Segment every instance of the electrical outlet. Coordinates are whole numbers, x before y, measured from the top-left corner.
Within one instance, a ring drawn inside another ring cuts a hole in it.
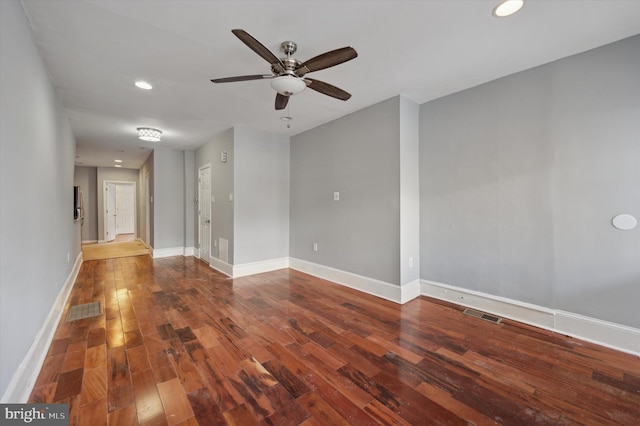
[[[333,200],[335,201],[339,201],[340,199],[340,193],[338,192],[334,192],[333,195]]]
[[[314,242],[313,245],[313,251],[316,252],[318,251],[318,244]]]

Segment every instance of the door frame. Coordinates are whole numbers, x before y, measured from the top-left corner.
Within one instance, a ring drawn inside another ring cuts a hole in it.
[[[103,188],[102,192],[103,196],[103,209],[102,213],[103,217],[103,241],[107,242],[107,232],[108,228],[107,223],[107,208],[108,204],[107,195],[107,191],[106,189],[108,184],[133,186],[133,194],[134,224],[134,238],[137,238],[138,215],[137,202],[137,183],[134,181],[125,181],[107,180],[103,180]],[[117,227],[116,230],[116,237],[117,235]]]

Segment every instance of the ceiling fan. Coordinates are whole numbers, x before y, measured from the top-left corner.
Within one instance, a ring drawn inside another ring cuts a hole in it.
[[[308,87],[320,93],[345,101],[352,97],[349,93],[328,83],[305,77],[307,73],[324,69],[346,62],[357,57],[357,52],[351,47],[345,47],[330,51],[314,57],[302,63],[291,56],[297,51],[297,44],[289,40],[281,43],[280,48],[286,56],[285,58],[278,58],[267,48],[243,29],[233,29],[232,33],[238,37],[241,41],[270,64],[272,74],[265,75],[259,74],[212,79],[212,83],[222,83],[266,79],[272,79],[271,86],[277,93],[275,101],[275,110],[281,110],[286,107],[290,97],[301,92]]]

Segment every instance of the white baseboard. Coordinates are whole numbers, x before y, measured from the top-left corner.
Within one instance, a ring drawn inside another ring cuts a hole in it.
[[[45,360],[47,354],[63,312],[68,298],[78,275],[81,266],[83,261],[82,252],[80,252],[77,257],[73,267],[69,274],[41,328],[35,338],[24,359],[15,372],[7,388],[0,401],[2,403],[26,403],[32,391]]]
[[[548,329],[553,329],[554,321],[554,310],[535,305],[471,290],[461,288],[441,283],[425,280],[421,280],[421,294],[465,306],[474,308],[519,321],[528,324]]]
[[[98,243],[98,240],[83,240],[82,239],[81,244],[89,244]]]
[[[630,327],[572,313],[558,310],[555,314],[555,328],[558,332],[580,338],[580,339],[612,348],[617,350],[634,354],[640,356],[640,329]]]
[[[548,308],[511,299],[426,280],[421,280],[421,287],[422,295],[433,297],[438,299],[473,308],[524,323],[577,338],[624,352],[640,356],[640,330],[630,327],[572,313]]]
[[[157,249],[152,249],[152,258],[162,258],[176,256],[194,256],[195,251],[194,247],[173,247],[169,248]],[[151,246],[146,246],[149,248]]]
[[[317,264],[299,259],[286,257],[237,265],[232,265],[212,256],[209,260],[210,267],[230,277],[235,278],[287,268],[292,268],[323,279],[398,303],[405,303],[421,295],[420,280],[416,280],[402,287],[371,278]]]
[[[214,257],[210,257],[209,260],[209,265],[211,268],[216,270],[230,277],[233,277],[233,265],[227,263],[219,259]]]
[[[402,286],[401,289],[400,299],[399,303],[402,304],[406,303],[420,296],[421,294],[421,283],[419,279],[415,280]]]
[[[283,269],[289,267],[289,257],[274,259],[249,263],[237,265],[233,265],[232,274],[234,278],[240,277]]]
[[[303,260],[294,258],[289,258],[289,267],[314,276],[351,288],[397,303],[401,303],[402,297],[402,287],[375,279],[317,264]]]
[[[171,248],[153,249],[153,258],[162,258],[176,256],[183,256],[185,251],[184,247],[173,247]]]

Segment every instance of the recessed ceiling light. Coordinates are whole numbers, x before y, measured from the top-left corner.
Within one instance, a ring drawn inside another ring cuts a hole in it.
[[[517,12],[522,8],[524,4],[524,0],[504,0],[497,5],[493,10],[492,14],[496,17],[506,17],[511,15]]]
[[[150,90],[152,89],[152,85],[145,81],[136,81],[135,84],[138,88],[146,90]]]
[[[113,161],[116,163],[122,163],[123,161],[124,160],[116,159]]]
[[[117,164],[115,165],[114,166],[114,167],[119,168],[123,167],[122,166],[118,164]]]

